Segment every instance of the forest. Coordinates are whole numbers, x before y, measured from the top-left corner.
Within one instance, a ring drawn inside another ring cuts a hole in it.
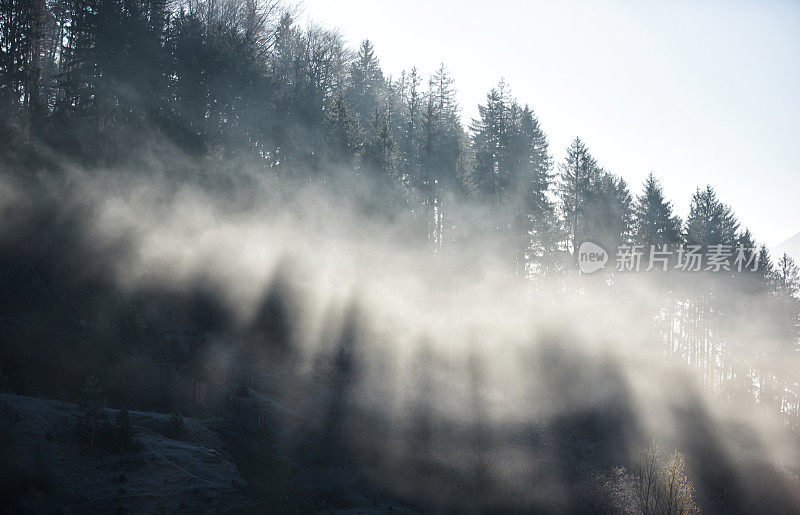
[[[351,49],[337,30],[300,21],[299,8],[276,0],[0,0],[0,488],[3,512],[169,512],[194,507],[201,512],[303,513],[354,510],[449,513],[789,513],[800,510],[800,271],[790,255],[772,255],[710,185],[698,184],[687,214],[676,213],[656,174],[634,186],[601,165],[601,153],[576,136],[567,149],[552,149],[534,109],[501,79],[488,90],[475,119],[465,122],[453,79],[444,63],[429,77],[413,68],[390,75],[369,39]],[[226,478],[221,499],[190,501],[179,493],[157,494],[127,483],[104,498],[98,489],[75,494],[53,460],[23,458],[19,447],[59,455],[69,448],[86,460],[137,463],[155,437],[142,428],[144,412],[167,416],[160,442],[190,440],[210,428],[238,472],[237,479]],[[748,265],[680,270],[681,253],[661,270],[624,271],[613,266],[619,248],[641,248],[643,264],[660,248],[693,248],[742,253]],[[75,415],[36,427],[27,397],[75,404]],[[606,249],[610,263],[596,274],[579,273],[578,248],[587,241]]]

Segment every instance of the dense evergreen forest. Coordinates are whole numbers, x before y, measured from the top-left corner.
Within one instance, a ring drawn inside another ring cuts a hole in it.
[[[552,149],[531,105],[514,97],[503,79],[490,89],[475,118],[465,125],[453,78],[444,64],[428,78],[413,68],[394,76],[381,68],[377,51],[368,39],[351,49],[335,29],[297,23],[297,9],[269,0],[0,0],[0,164],[2,171],[0,209],[7,224],[0,240],[0,385],[7,392],[73,399],[92,395],[99,377],[109,407],[187,411],[209,381],[206,360],[215,334],[243,341],[240,360],[234,389],[254,389],[252,364],[262,359],[292,370],[298,340],[291,285],[276,273],[250,322],[241,323],[213,288],[202,282],[182,289],[152,286],[120,288],[114,262],[132,251],[118,240],[98,248],[85,221],[97,212],[93,203],[65,202],[81,194],[70,174],[75,170],[97,177],[152,178],[153,184],[192,184],[210,193],[208,199],[242,198],[248,209],[260,201],[241,192],[266,183],[291,206],[297,192],[318,191],[356,205],[363,247],[384,239],[387,225],[424,256],[420,269],[438,270],[452,259],[462,265],[490,245],[498,267],[543,313],[553,305],[564,309],[574,296],[601,295],[609,303],[638,299],[644,281],[648,292],[632,313],[601,322],[602,334],[617,335],[645,320],[651,353],[696,375],[704,395],[771,416],[796,439],[800,426],[800,300],[800,271],[789,255],[771,256],[710,186],[699,186],[683,219],[675,213],[656,175],[633,187],[601,165],[578,136],[566,149]],[[680,506],[657,507],[627,491],[626,463],[635,481],[643,482],[642,461],[630,466],[624,452],[603,453],[611,430],[598,420],[623,415],[613,410],[560,417],[541,431],[559,435],[547,452],[559,455],[564,484],[583,486],[558,492],[566,504],[547,504],[538,496],[509,506],[488,465],[457,479],[436,468],[457,459],[434,451],[395,475],[396,485],[381,489],[413,505],[438,511],[517,511],[539,505],[545,511],[627,512],[634,504],[643,513],[684,513],[695,508],[690,493]],[[579,276],[575,254],[585,240],[613,250],[623,245],[695,245],[746,249],[756,269],[690,274],[619,274],[610,267],[593,277]],[[348,309],[318,379],[336,393],[312,442],[352,434],[355,373],[368,351],[353,351],[366,337],[359,325],[363,313],[356,303]],[[714,439],[712,430],[693,448],[683,449],[706,511],[750,510],[787,497],[784,493],[752,493],[722,472],[721,457],[698,451]],[[518,438],[484,420],[459,433],[422,406],[405,438],[431,446],[438,431],[464,441],[481,463],[490,461],[487,441]],[[606,368],[578,359],[563,366],[566,374],[579,368],[607,386]],[[462,372],[477,382],[476,353],[465,352]],[[668,463],[674,480],[686,482],[679,452]],[[397,476],[438,477],[423,491]],[[416,359],[432,367],[438,363],[435,350],[422,350]],[[463,396],[477,413],[483,404],[476,388]],[[176,339],[168,324],[179,318],[189,336]],[[439,379],[422,371],[415,378],[422,390]],[[793,486],[798,470],[794,470],[779,477]],[[304,381],[283,379],[303,391]],[[170,388],[164,388],[165,367],[169,368]],[[657,450],[642,454],[655,464]],[[291,506],[307,512],[311,503]]]

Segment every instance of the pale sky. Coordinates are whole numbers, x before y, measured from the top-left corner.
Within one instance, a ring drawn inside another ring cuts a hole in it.
[[[794,1],[570,1],[540,1],[303,0],[302,15],[328,28],[338,28],[353,49],[364,38],[372,40],[385,74],[396,76],[415,65],[426,76],[444,62],[454,77],[465,121],[474,116],[487,91],[504,76],[514,96],[534,109],[548,137],[552,155],[560,162],[571,139],[580,135],[602,167],[625,178],[636,195],[649,170],[661,178],[666,193],[681,217],[687,216],[690,197],[696,187],[711,184],[762,244],[775,245],[800,231],[800,2]]]

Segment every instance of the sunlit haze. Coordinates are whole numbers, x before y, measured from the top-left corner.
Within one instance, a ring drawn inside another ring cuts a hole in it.
[[[598,2],[301,0],[0,0],[0,511],[11,513],[559,513],[800,514],[800,169],[800,2]]]
[[[385,74],[397,75],[415,65],[426,76],[443,62],[454,75],[465,121],[476,115],[477,105],[502,76],[507,81],[513,94],[536,111],[557,162],[563,159],[568,142],[577,135],[585,141],[601,165],[626,179],[635,193],[650,170],[662,179],[665,192],[681,217],[687,216],[690,197],[696,188],[710,183],[760,242],[775,246],[800,231],[800,204],[796,201],[800,187],[800,95],[800,2],[544,2],[519,0],[475,1],[440,1],[306,0],[300,5],[303,16],[327,27],[337,27],[353,49],[364,38],[372,40]]]

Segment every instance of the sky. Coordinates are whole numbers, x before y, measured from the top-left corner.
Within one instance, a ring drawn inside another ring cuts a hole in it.
[[[732,206],[743,226],[751,229],[759,242],[774,246],[800,232],[800,1],[679,1],[669,2],[629,1],[558,1],[494,0],[490,2],[442,0],[306,0],[300,4],[302,21],[312,21],[329,28],[338,28],[351,48],[367,37],[373,42],[385,74],[396,76],[415,65],[426,76],[444,62],[455,79],[464,120],[470,121],[489,89],[504,77],[515,97],[533,108],[550,142],[551,155],[560,162],[570,141],[579,135],[602,167],[626,179],[635,195],[650,170],[659,177],[679,216],[686,217],[692,192],[711,183],[722,201]]]

